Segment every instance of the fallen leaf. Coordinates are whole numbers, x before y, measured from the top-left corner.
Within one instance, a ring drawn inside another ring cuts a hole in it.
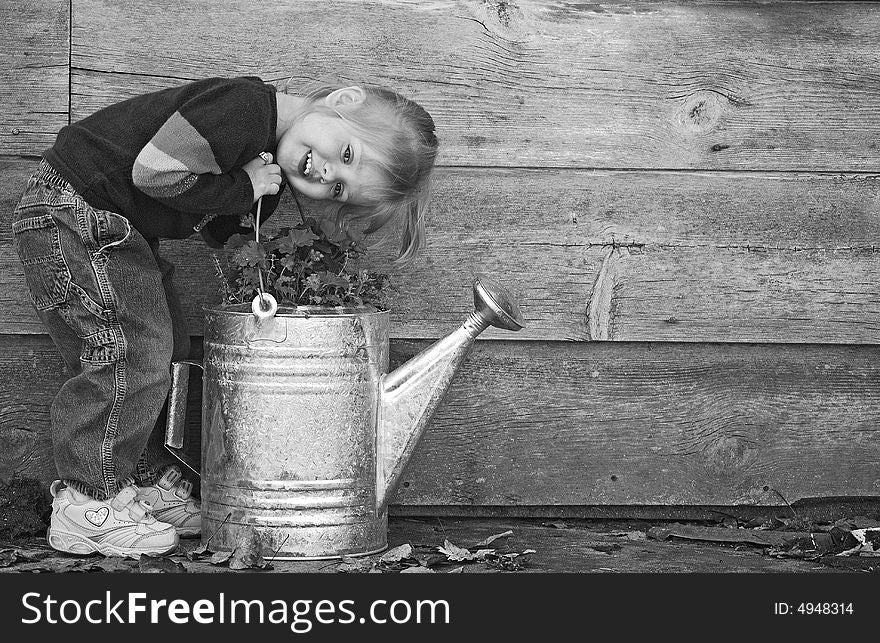
[[[437,573],[431,569],[420,565],[418,566],[412,566],[404,569],[399,573]]]
[[[204,543],[189,553],[197,556],[210,554],[208,547],[208,543]]]
[[[442,554],[434,552],[427,552],[423,553],[417,553],[412,556],[421,565],[427,567],[431,567],[447,561],[447,557]]]
[[[227,552],[216,552],[211,555],[210,560],[211,565],[221,565],[227,562],[233,555],[234,551]]]
[[[343,562],[335,568],[336,570],[342,573],[365,573],[371,570],[374,566],[374,562],[367,558],[358,558],[345,556],[342,560]]]
[[[535,550],[526,550],[521,553],[515,552],[501,555],[495,554],[489,555],[485,557],[484,562],[490,567],[500,569],[507,571],[518,571],[524,568],[524,561],[528,560],[527,554],[535,553]]]
[[[464,568],[463,566],[459,566],[459,567],[453,569],[445,573],[462,573],[464,572]]]
[[[867,528],[865,529],[854,529],[850,533],[856,540],[858,544],[853,547],[838,554],[840,556],[848,556],[855,555],[869,557],[880,557],[880,528]]]
[[[272,566],[262,556],[262,541],[259,535],[254,531],[250,530],[241,535],[236,547],[228,561],[229,568],[234,570],[253,569],[271,570]]]
[[[20,554],[19,550],[13,549],[4,549],[0,551],[0,567],[8,567],[16,564],[20,562],[25,562],[28,560]]]
[[[389,550],[382,555],[379,560],[380,563],[393,563],[398,562],[405,558],[409,558],[412,553],[412,547],[410,544],[406,543]]]
[[[514,531],[509,530],[492,536],[491,536],[476,544],[475,547],[487,546],[496,540],[500,538],[512,536]]]
[[[261,554],[251,551],[238,555],[238,550],[229,558],[229,568],[234,570],[251,569],[263,569],[265,570],[272,569],[272,566],[264,560]]]
[[[471,552],[470,550],[460,547],[454,544],[447,539],[444,543],[443,547],[438,547],[438,551],[446,555],[448,560],[456,562],[461,561],[467,561],[479,559],[478,553]],[[487,550],[491,552],[495,550]]]
[[[110,573],[130,573],[134,571],[138,563],[128,558],[115,556],[93,561],[87,561],[70,570],[71,571],[95,572]]]
[[[142,573],[186,573],[186,569],[182,564],[162,556],[156,557],[144,554],[139,557],[139,571]]]

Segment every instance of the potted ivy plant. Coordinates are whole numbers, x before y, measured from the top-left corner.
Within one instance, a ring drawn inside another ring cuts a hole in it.
[[[223,305],[250,304],[256,296],[265,293],[271,294],[280,306],[299,307],[354,307],[387,311],[386,295],[390,280],[388,274],[353,268],[354,263],[365,254],[364,235],[357,230],[337,226],[331,219],[301,216],[301,221],[294,226],[281,228],[266,238],[257,239],[255,234],[233,235],[226,244],[225,267],[215,255]]]

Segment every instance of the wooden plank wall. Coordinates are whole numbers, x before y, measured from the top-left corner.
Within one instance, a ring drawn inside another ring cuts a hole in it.
[[[6,2],[0,13],[12,37],[0,40],[0,187],[0,383],[0,475],[54,476],[48,445],[48,406],[65,373],[28,302],[10,240],[8,220],[26,176],[59,127],[116,100],[205,76],[253,74],[277,82],[367,82],[391,86],[423,104],[436,118],[441,146],[427,252],[416,268],[394,273],[393,354],[397,364],[454,328],[469,311],[471,275],[483,271],[511,288],[529,325],[518,334],[487,330],[464,366],[407,472],[395,501],[398,507],[473,507],[473,511],[531,507],[779,504],[779,492],[787,499],[880,496],[880,251],[880,2],[629,2],[583,3],[489,0],[397,0],[263,3],[154,0],[134,6],[109,0]],[[194,239],[163,244],[178,270],[194,335],[201,333],[201,306],[217,300],[210,252]],[[289,198],[276,222],[296,216]],[[381,268],[390,252],[382,249],[370,262]]]

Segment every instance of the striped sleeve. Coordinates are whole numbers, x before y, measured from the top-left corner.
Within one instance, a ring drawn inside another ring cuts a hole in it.
[[[134,163],[132,174],[133,181],[138,188],[148,195],[155,198],[172,198],[180,195],[193,187],[200,174],[208,173],[218,175],[222,173],[209,143],[179,112],[175,112],[145,147],[141,150]]]
[[[219,215],[240,215],[250,211],[254,201],[253,185],[242,165],[273,145],[275,132],[274,93],[267,94],[265,85],[258,79],[217,79],[181,103],[139,151],[133,163],[131,176],[134,186],[147,195],[180,212],[198,216],[203,223]]]

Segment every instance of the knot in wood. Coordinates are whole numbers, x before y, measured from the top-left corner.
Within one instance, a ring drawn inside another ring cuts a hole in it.
[[[716,92],[701,90],[687,96],[679,108],[677,115],[677,121],[687,131],[703,133],[711,131],[717,124],[721,117],[728,101]]]

